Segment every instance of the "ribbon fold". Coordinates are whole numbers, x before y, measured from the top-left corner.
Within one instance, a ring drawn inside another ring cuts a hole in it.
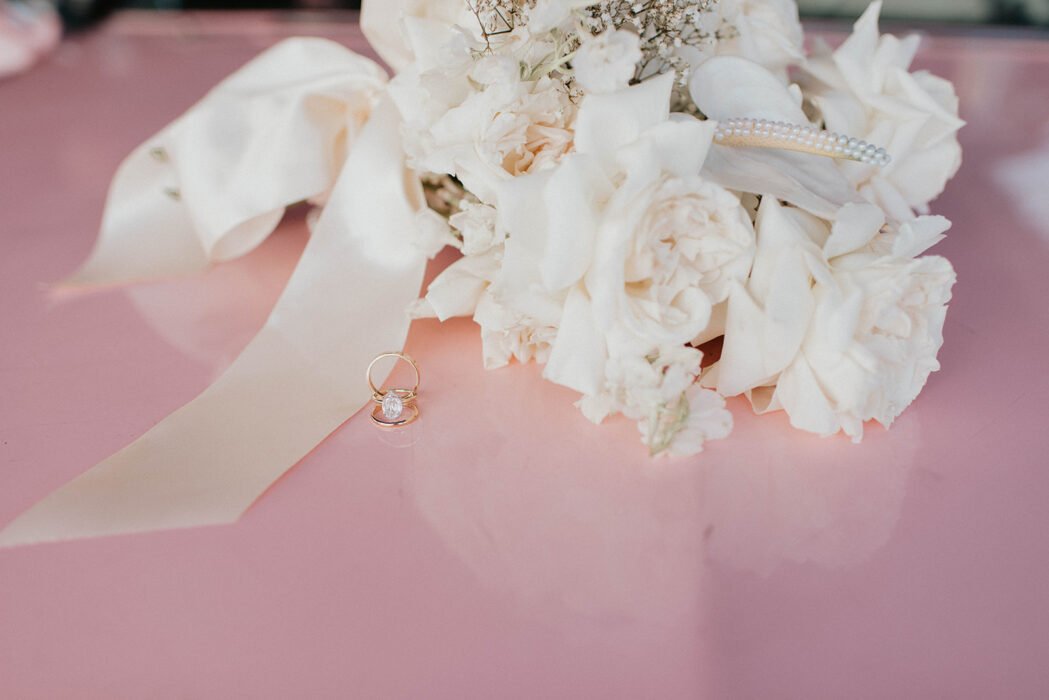
[[[407,177],[400,137],[400,114],[384,93],[386,76],[377,64],[331,41],[302,38],[285,40],[231,75],[194,107],[132,153],[120,167],[107,200],[101,233],[93,253],[68,284],[96,285],[189,274],[251,250],[275,229],[286,206],[304,200],[327,202],[295,271],[261,331],[214,385],[121,450],[38,502],[0,531],[0,546],[234,522],[275,480],[372,398],[362,378],[367,363],[378,353],[403,346],[409,326],[408,315],[395,312],[418,297],[426,261],[410,236],[423,197],[415,179]]]

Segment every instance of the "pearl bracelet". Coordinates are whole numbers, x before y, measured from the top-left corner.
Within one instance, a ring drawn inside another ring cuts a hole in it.
[[[885,167],[891,162],[891,158],[885,149],[858,139],[807,126],[757,119],[735,118],[718,123],[714,136],[716,142],[721,145],[747,147],[776,148],[851,160]]]

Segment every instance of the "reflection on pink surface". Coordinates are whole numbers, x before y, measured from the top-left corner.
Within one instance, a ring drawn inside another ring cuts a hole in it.
[[[539,380],[535,366],[483,371],[476,328],[466,321],[415,324],[407,349],[424,367],[423,419],[404,432],[381,432],[357,415],[290,472],[235,526],[0,551],[0,697],[721,698],[1042,698],[1049,689],[1049,573],[1045,418],[1049,381],[1041,368],[1049,335],[1049,247],[1037,221],[1017,205],[1017,188],[1001,169],[1030,163],[1049,98],[1049,46],[1000,40],[937,38],[921,60],[957,81],[966,118],[966,166],[936,208],[957,223],[940,249],[956,264],[960,280],[946,330],[943,369],[892,431],[872,430],[861,446],[792,431],[782,416],[755,417],[735,401],[736,433],[692,460],[649,460],[626,420],[593,427],[572,407],[573,393]],[[135,17],[63,49],[55,62],[0,88],[0,159],[19,166],[2,171],[0,377],[0,523],[129,440],[200,391],[260,326],[306,238],[302,219],[293,217],[260,251],[202,277],[53,300],[40,287],[69,273],[91,244],[108,180],[122,155],[256,51],[288,32],[324,33],[359,46],[356,27],[336,24],[287,26],[262,20],[229,28],[220,17],[201,32],[191,16],[165,26]]]

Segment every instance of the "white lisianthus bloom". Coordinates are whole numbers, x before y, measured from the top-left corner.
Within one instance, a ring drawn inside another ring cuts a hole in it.
[[[913,210],[925,212],[930,201],[940,194],[961,163],[961,152],[956,133],[964,123],[958,116],[958,99],[950,82],[925,71],[909,72],[919,41],[916,35],[900,40],[891,35],[880,35],[877,24],[881,3],[874,2],[855,25],[853,33],[835,52],[823,45],[805,64],[804,92],[822,116],[827,128],[884,147],[894,160],[886,167],[856,163],[842,163],[841,167],[866,198],[880,205],[894,220],[901,221],[913,216]]]
[[[623,30],[609,30],[597,36],[584,38],[572,61],[573,74],[578,85],[586,92],[592,94],[613,92],[626,87],[635,74],[637,66],[642,57],[640,39],[637,34]]]
[[[758,222],[758,248],[751,279],[731,292],[722,358],[702,381],[727,396],[746,392],[758,412],[784,409],[795,427],[826,435],[841,431],[859,441],[865,421],[874,419],[887,426],[912,402],[938,365],[936,355],[942,343],[942,328],[955,275],[948,261],[938,256],[916,257],[941,238],[949,223],[941,217],[919,217],[890,232],[883,233],[884,213],[872,204],[846,205],[830,227],[815,217],[766,198],[760,208]]]

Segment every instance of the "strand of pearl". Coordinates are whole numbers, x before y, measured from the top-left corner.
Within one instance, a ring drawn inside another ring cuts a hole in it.
[[[818,129],[814,127],[759,119],[733,118],[719,123],[714,134],[715,141],[721,145],[732,146],[777,148],[857,161],[885,167],[891,162],[891,158],[885,149],[856,138]]]

